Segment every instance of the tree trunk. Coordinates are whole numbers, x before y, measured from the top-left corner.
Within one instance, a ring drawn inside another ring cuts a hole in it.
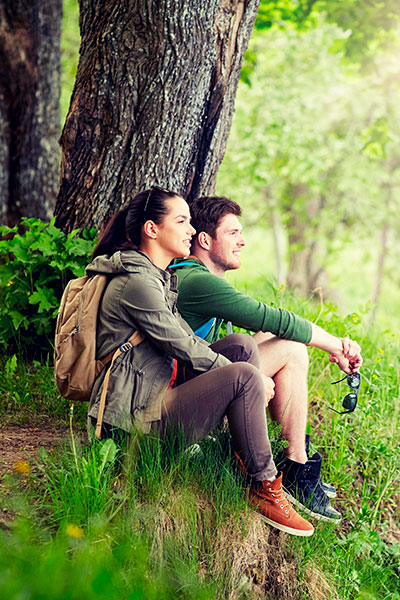
[[[57,140],[59,135],[60,51],[60,33],[62,13],[62,0],[0,0],[0,221],[10,225],[17,224],[22,216],[49,218],[54,207],[58,187],[59,163],[60,154]]]
[[[62,137],[61,187],[56,207],[57,224],[67,231],[77,226],[94,226],[99,229],[103,222],[136,192],[154,184],[178,191],[189,199],[214,191],[217,169],[222,159],[231,122],[235,95],[243,57],[258,9],[259,0],[152,0],[80,0],[81,49],[76,82]]]
[[[308,295],[316,289],[325,285],[325,274],[321,252],[318,242],[319,237],[318,233],[319,225],[318,218],[325,206],[325,196],[313,198],[305,185],[297,185],[289,186],[289,196],[292,201],[291,205],[287,204],[286,208],[288,227],[288,269],[287,282],[289,287],[296,290],[304,296]],[[301,197],[301,209],[298,205]]]

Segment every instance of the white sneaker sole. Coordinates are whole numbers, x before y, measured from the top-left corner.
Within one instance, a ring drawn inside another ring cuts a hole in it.
[[[313,511],[305,506],[294,497],[283,487],[284,492],[286,496],[294,505],[302,510],[307,514],[319,520],[331,523],[337,523],[335,524],[341,523],[342,517],[338,518],[331,518],[320,514]]]
[[[325,487],[323,483],[322,482],[322,487],[325,493],[328,498],[333,499],[337,497],[337,495],[336,491],[333,491],[328,488]]]
[[[310,530],[300,530],[289,527],[271,520],[263,515],[258,513],[260,517],[263,521],[267,523],[271,526],[280,530],[286,533],[297,536],[306,537],[313,535],[314,531],[314,527]]]

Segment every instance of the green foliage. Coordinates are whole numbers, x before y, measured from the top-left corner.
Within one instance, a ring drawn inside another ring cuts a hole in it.
[[[60,396],[55,384],[53,367],[46,361],[41,362],[37,360],[27,363],[20,359],[15,354],[10,357],[0,357],[0,371],[3,375],[0,379],[0,420],[4,424],[8,421],[20,424],[41,422],[45,419],[56,425],[64,423],[69,411],[69,402]],[[85,403],[80,403],[75,406],[75,416],[81,428],[85,427],[87,407]]]
[[[261,0],[256,20],[255,26],[256,30],[263,31],[268,29],[275,25],[283,24],[285,22],[289,22],[295,25],[300,29],[305,28],[314,22],[310,16],[314,6],[319,0]]]
[[[60,117],[61,127],[63,127],[68,110],[74,85],[79,57],[80,34],[79,27],[79,9],[78,0],[63,0],[63,13],[61,37],[61,84],[60,107]]]
[[[244,225],[256,225],[269,233],[271,241],[263,262],[257,258],[258,272],[297,287],[303,296],[319,286],[329,289],[336,300],[350,306],[355,303],[383,302],[385,290],[391,290],[383,310],[377,312],[377,319],[397,319],[395,306],[399,287],[398,211],[400,182],[399,133],[396,125],[399,119],[400,93],[398,82],[398,43],[386,55],[377,55],[368,73],[361,74],[330,51],[331,44],[339,38],[346,39],[346,32],[328,24],[319,15],[318,26],[301,33],[288,24],[255,35],[248,48],[254,60],[252,71],[246,74],[252,88],[239,83],[235,115],[226,153],[218,175],[218,193],[230,196],[242,205]],[[375,294],[379,273],[383,274],[381,297]],[[271,256],[275,258],[276,265],[271,266]]]
[[[281,535],[278,543],[272,544],[269,529],[256,529],[253,538],[248,538],[255,526],[254,513],[247,505],[240,478],[232,461],[227,433],[221,430],[186,450],[180,435],[169,440],[161,440],[153,435],[134,434],[127,449],[118,449],[112,440],[81,447],[72,435],[70,447],[59,453],[41,453],[41,462],[19,493],[26,499],[19,504],[18,513],[27,517],[33,513],[38,526],[32,529],[25,521],[18,521],[11,532],[2,534],[1,540],[9,551],[0,557],[0,593],[13,600],[22,586],[33,590],[32,597],[55,598],[101,597],[99,582],[109,581],[103,590],[107,597],[130,598],[127,589],[144,590],[141,597],[226,598],[235,591],[237,598],[276,597],[258,584],[263,575],[259,560],[261,543],[268,543],[268,562],[292,555],[296,557],[295,571],[274,568],[274,580],[298,577],[299,595],[288,594],[284,597],[315,598],[315,585],[321,585],[321,597],[345,600],[399,600],[398,579],[398,509],[400,422],[399,400],[400,370],[398,339],[391,331],[368,332],[365,309],[343,315],[333,302],[301,300],[283,286],[267,287],[260,281],[249,290],[254,296],[291,309],[338,335],[349,335],[359,341],[363,349],[362,381],[357,409],[350,415],[338,415],[328,410],[330,406],[338,408],[347,390],[345,382],[332,386],[340,373],[336,365],[329,363],[326,353],[314,348],[310,349],[309,423],[313,452],[317,450],[323,455],[323,478],[338,487],[338,497],[334,504],[344,513],[343,523],[336,528],[318,521],[314,536],[306,540]],[[12,357],[3,365],[6,378],[16,377],[20,364]],[[45,565],[49,565],[57,562],[52,571],[54,580],[59,583],[46,589],[44,582]],[[277,452],[280,443],[278,432],[270,427],[270,435]],[[18,496],[15,485],[5,505]],[[245,549],[247,553],[236,564],[234,557]],[[32,569],[40,555],[40,568]],[[78,569],[85,571],[85,579],[79,575]]]
[[[313,26],[318,26],[319,15],[324,14],[329,22],[338,26],[348,34],[344,37],[338,37],[331,46],[334,51],[342,53],[353,62],[364,65],[368,59],[375,54],[378,48],[385,48],[395,39],[396,29],[400,21],[400,7],[397,0],[374,1],[366,0],[261,0],[255,26],[256,30],[261,31],[267,30],[274,25],[292,24],[299,30],[305,30]]]
[[[2,575],[0,579],[0,596],[9,600],[27,599],[32,600],[81,600],[169,600],[214,600],[216,596],[215,585],[202,582],[187,562],[171,559],[169,563],[151,561],[151,548],[139,534],[116,534],[98,524],[91,535],[76,539],[72,526],[53,539],[47,539],[45,532],[27,520],[21,518],[11,535],[0,530],[0,570]]]
[[[87,526],[93,516],[97,514],[108,515],[111,519],[116,513],[116,508],[117,501],[122,507],[124,499],[118,494],[114,493],[112,484],[115,479],[115,469],[118,450],[113,440],[109,439],[102,442],[95,442],[83,449],[76,441],[74,435],[71,431],[71,450],[62,452],[50,453],[43,448],[39,451],[39,457],[41,461],[38,466],[41,479],[39,486],[41,499],[41,507],[45,512],[45,519],[59,528],[65,527],[69,522],[79,526]]]
[[[15,227],[0,226],[0,236],[4,239],[0,240],[0,344],[7,349],[21,348],[21,342],[27,350],[47,350],[51,348],[56,316],[62,292],[67,281],[72,277],[82,276],[86,265],[89,261],[94,242],[95,234],[94,230],[86,230],[78,237],[79,229],[75,230],[67,236],[54,225],[55,218],[49,224],[33,218],[22,218],[21,223],[22,233]]]

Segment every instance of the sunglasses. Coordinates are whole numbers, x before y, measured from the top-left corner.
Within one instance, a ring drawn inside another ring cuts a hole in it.
[[[342,406],[347,410],[341,411],[337,411],[336,409],[329,407],[330,409],[338,414],[346,414],[354,411],[357,405],[359,388],[360,388],[361,376],[359,372],[355,372],[345,376],[341,379],[332,383],[332,385],[339,383],[347,379],[347,385],[353,390],[345,396],[342,401]]]
[[[161,192],[168,193],[168,194],[172,193],[171,190],[166,189],[156,185],[152,185],[149,189],[145,203],[143,213],[143,223],[145,223],[146,219],[146,213],[148,206],[149,201],[153,192],[158,191],[156,192]]]

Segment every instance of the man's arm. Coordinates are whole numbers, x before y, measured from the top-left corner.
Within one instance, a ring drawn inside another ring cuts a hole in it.
[[[311,323],[305,319],[289,311],[264,304],[240,292],[225,280],[212,274],[204,268],[194,268],[179,281],[179,288],[178,305],[180,313],[194,330],[198,327],[199,318],[209,319],[215,317],[230,321],[235,325],[255,332],[257,331],[270,332],[281,338],[308,343],[311,338]]]
[[[334,336],[315,324],[312,324],[312,336],[308,345],[319,348],[328,352],[330,361],[338,364],[339,368],[346,373],[351,373],[359,370],[362,364],[361,349],[358,343],[348,338],[339,338]]]

